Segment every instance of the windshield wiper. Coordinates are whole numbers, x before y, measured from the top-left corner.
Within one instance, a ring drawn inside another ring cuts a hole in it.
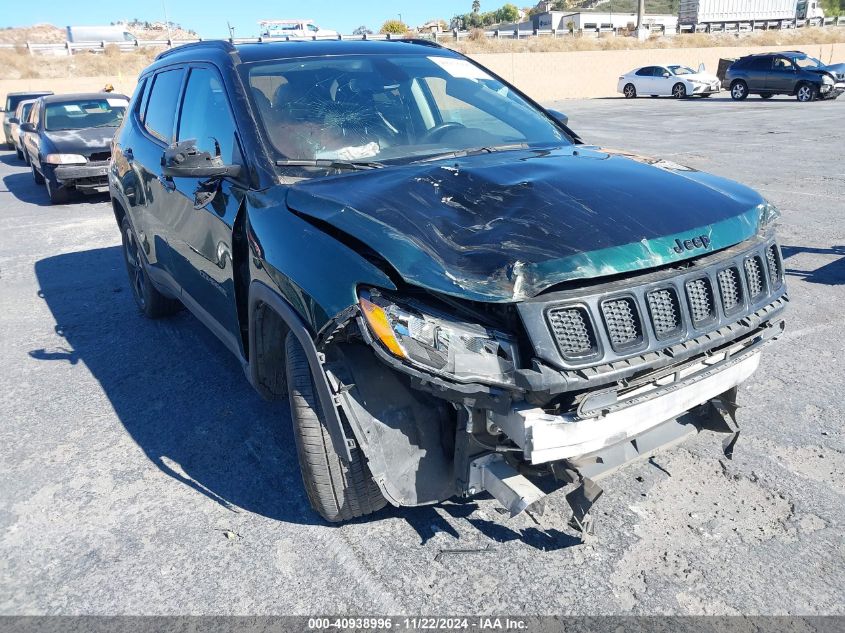
[[[385,167],[383,163],[372,161],[348,161],[329,159],[299,160],[298,159],[285,159],[274,162],[276,166],[323,167],[324,168],[342,170],[362,170],[375,169]]]
[[[528,143],[516,143],[493,146],[489,146],[452,151],[440,154],[437,154],[413,161],[411,164],[424,163],[453,158],[458,158],[502,151],[525,149],[529,148]]]

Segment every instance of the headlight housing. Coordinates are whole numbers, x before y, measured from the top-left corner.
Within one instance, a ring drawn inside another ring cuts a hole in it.
[[[779,210],[775,206],[768,202],[765,202],[758,205],[757,208],[759,214],[758,227],[758,233],[763,233],[773,226],[776,220],[780,218],[781,214]]]
[[[822,75],[822,83],[830,85],[834,85],[834,81],[830,76],[826,75]]]
[[[480,325],[460,321],[411,300],[400,303],[374,289],[359,291],[359,303],[364,320],[377,345],[382,347],[393,356],[413,366],[463,382],[477,382],[506,386],[514,386],[514,371],[518,365],[517,346],[515,340],[506,334]]]
[[[71,154],[51,153],[46,155],[44,158],[44,162],[57,165],[73,165],[86,164],[88,161],[83,155]]]

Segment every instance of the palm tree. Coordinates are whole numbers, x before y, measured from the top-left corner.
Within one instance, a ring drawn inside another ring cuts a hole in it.
[[[472,12],[476,14],[480,12],[481,4],[480,5],[480,0],[473,0],[472,7]]]

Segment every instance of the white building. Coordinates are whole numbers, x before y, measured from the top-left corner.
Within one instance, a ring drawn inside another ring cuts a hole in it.
[[[608,31],[623,29],[636,29],[637,17],[636,13],[612,12],[573,12],[551,11],[535,16],[537,29],[546,30],[554,29],[560,31],[595,31],[599,30]],[[657,27],[667,34],[674,34],[677,30],[678,16],[670,14],[644,15],[644,25],[649,28]]]

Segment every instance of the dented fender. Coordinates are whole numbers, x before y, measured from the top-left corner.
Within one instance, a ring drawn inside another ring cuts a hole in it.
[[[357,303],[357,285],[366,284],[395,290],[394,284],[386,274],[355,251],[288,210],[285,203],[288,187],[278,186],[261,192],[250,192],[247,197],[248,224],[247,229],[253,279],[258,279],[276,289],[281,297],[289,304],[309,328],[312,334],[316,334],[331,318]]]

